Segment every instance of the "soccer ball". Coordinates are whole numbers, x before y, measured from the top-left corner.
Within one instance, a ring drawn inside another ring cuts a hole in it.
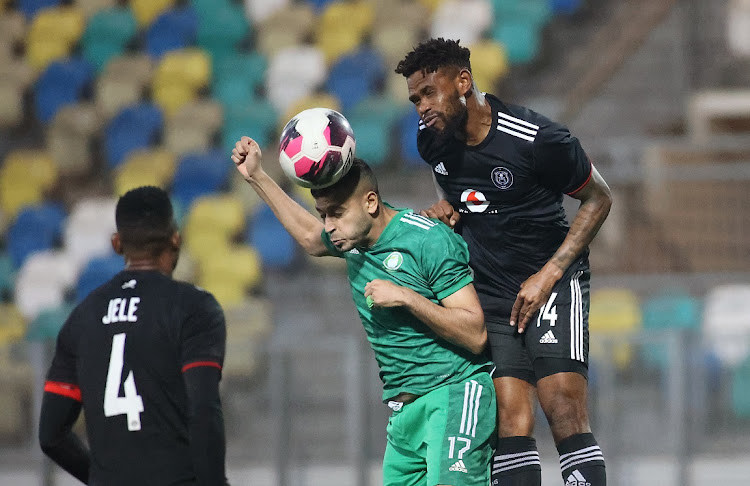
[[[302,111],[291,119],[282,130],[279,151],[279,161],[284,172],[292,181],[301,186],[311,188],[323,188],[334,184],[350,169],[355,151],[355,138],[351,126],[345,117],[336,111],[325,108],[313,108]]]

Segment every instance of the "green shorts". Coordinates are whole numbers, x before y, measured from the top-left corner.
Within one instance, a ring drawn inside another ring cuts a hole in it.
[[[488,486],[490,478],[490,464],[494,445],[496,425],[496,399],[492,380],[488,372],[479,372],[462,383],[441,387],[392,412],[387,428],[387,442],[383,465],[383,486],[433,486],[440,485],[463,486]]]

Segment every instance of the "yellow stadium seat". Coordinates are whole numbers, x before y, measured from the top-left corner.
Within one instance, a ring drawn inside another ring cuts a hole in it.
[[[140,28],[148,27],[160,14],[169,9],[175,4],[175,0],[132,0],[129,2],[135,18]]]
[[[33,19],[26,38],[27,46],[26,50],[28,62],[33,68],[40,70],[47,66],[50,62],[66,56],[76,42],[80,39],[85,27],[85,17],[82,10],[73,6],[59,6],[45,9],[39,12]]]
[[[472,69],[473,78],[480,91],[495,92],[496,83],[507,74],[509,67],[506,50],[502,45],[492,40],[488,39],[470,46],[471,51]]]
[[[0,347],[4,347],[22,340],[26,332],[26,323],[23,316],[16,306],[10,303],[0,303],[0,315],[2,315],[2,319],[0,319]]]
[[[211,80],[211,63],[210,56],[203,50],[196,48],[189,48],[187,49],[172,51],[164,55],[161,61],[157,66],[153,81],[153,87],[173,85],[177,84],[186,85],[196,90],[209,84]]]
[[[434,12],[445,0],[419,0],[419,3],[426,7],[430,12]]]
[[[327,93],[317,93],[301,99],[291,105],[279,122],[279,133],[286,123],[294,116],[304,110],[317,107],[329,108],[337,111],[341,111],[340,103],[336,97]]]
[[[137,151],[130,155],[122,165],[116,170],[114,183],[116,194],[121,195],[133,188],[145,185],[152,185],[163,188],[167,187],[173,176],[176,164],[175,155],[168,151],[159,149],[151,150],[147,149]]]
[[[319,18],[316,27],[316,44],[324,54],[327,63],[332,63],[341,56],[357,48],[365,35],[369,33],[374,21],[375,13],[373,6],[368,2],[358,1],[356,2],[335,2],[329,3]]]
[[[230,245],[225,235],[216,232],[212,232],[209,228],[205,228],[204,231],[193,231],[192,233],[183,235],[183,244],[185,248],[193,257],[200,271],[205,266],[205,262],[209,261],[215,253],[219,253],[228,252]]]
[[[171,118],[184,106],[195,100],[197,96],[196,90],[192,87],[186,84],[173,84],[169,85],[162,85],[154,86],[152,90],[152,99],[163,111],[167,118]]]
[[[199,262],[199,285],[210,290],[208,284],[220,280],[231,283],[245,291],[253,288],[261,282],[262,269],[259,255],[255,249],[248,245],[232,245],[221,251],[214,252],[209,258]]]
[[[602,360],[606,359],[610,360],[620,369],[627,368],[631,361],[633,352],[631,343],[626,340],[615,344],[613,348],[607,348],[596,338],[596,334],[613,338],[622,337],[627,337],[635,333],[640,329],[642,322],[640,306],[637,296],[631,291],[627,289],[612,288],[599,290],[591,292],[591,302],[589,318],[589,328],[592,335],[590,339],[590,353],[592,357]]]
[[[360,34],[354,30],[350,29],[340,29],[323,32],[317,39],[316,46],[323,52],[326,63],[329,65],[333,64],[338,58],[357,49],[361,42]]]
[[[9,217],[14,216],[22,207],[37,203],[43,199],[44,192],[52,186],[57,180],[57,169],[51,156],[47,153],[34,150],[16,150],[8,155],[0,170],[0,208]]]
[[[229,239],[238,234],[245,226],[245,216],[241,200],[231,195],[202,196],[192,204],[188,213],[183,233],[188,238],[195,232],[209,231],[223,234],[225,238]]]

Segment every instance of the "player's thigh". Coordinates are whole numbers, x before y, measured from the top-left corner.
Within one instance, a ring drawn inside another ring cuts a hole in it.
[[[532,364],[525,346],[525,335],[517,332],[509,326],[499,330],[496,325],[488,326],[488,336],[491,358],[495,366],[495,370],[493,374],[493,378],[505,377],[510,377],[525,381],[532,385],[535,384],[535,379]]]
[[[497,400],[498,437],[529,436],[533,434],[535,419],[535,410],[536,388],[526,381],[507,376],[493,379]]]
[[[536,380],[558,373],[575,372],[587,378],[589,342],[588,318],[589,310],[589,285],[590,273],[585,266],[578,270],[574,269],[558,282],[548,300],[531,321],[525,333],[526,350],[532,363]]]
[[[496,402],[494,388],[490,375],[481,372],[463,383],[444,387],[441,394],[434,397],[427,410],[428,415],[427,434],[427,486],[445,485],[458,486],[485,486],[489,483],[490,463],[495,442],[496,412]]]
[[[401,448],[394,444],[389,440],[387,443],[383,463],[383,486],[427,486],[427,471],[425,459],[414,452]]]

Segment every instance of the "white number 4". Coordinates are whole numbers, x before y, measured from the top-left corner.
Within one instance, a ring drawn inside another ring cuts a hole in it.
[[[555,305],[553,305],[555,299],[558,294],[555,292],[553,292],[547,302],[542,308],[539,313],[537,321],[537,327],[539,327],[543,318],[550,321],[550,327],[554,327],[557,319],[558,318]]]
[[[128,374],[123,384],[124,398],[119,395],[123,366],[125,339],[125,332],[113,336],[112,346],[104,396],[104,413],[106,417],[110,417],[127,414],[128,431],[136,431],[141,430],[140,413],[144,411],[142,397],[137,392],[132,370]]]

